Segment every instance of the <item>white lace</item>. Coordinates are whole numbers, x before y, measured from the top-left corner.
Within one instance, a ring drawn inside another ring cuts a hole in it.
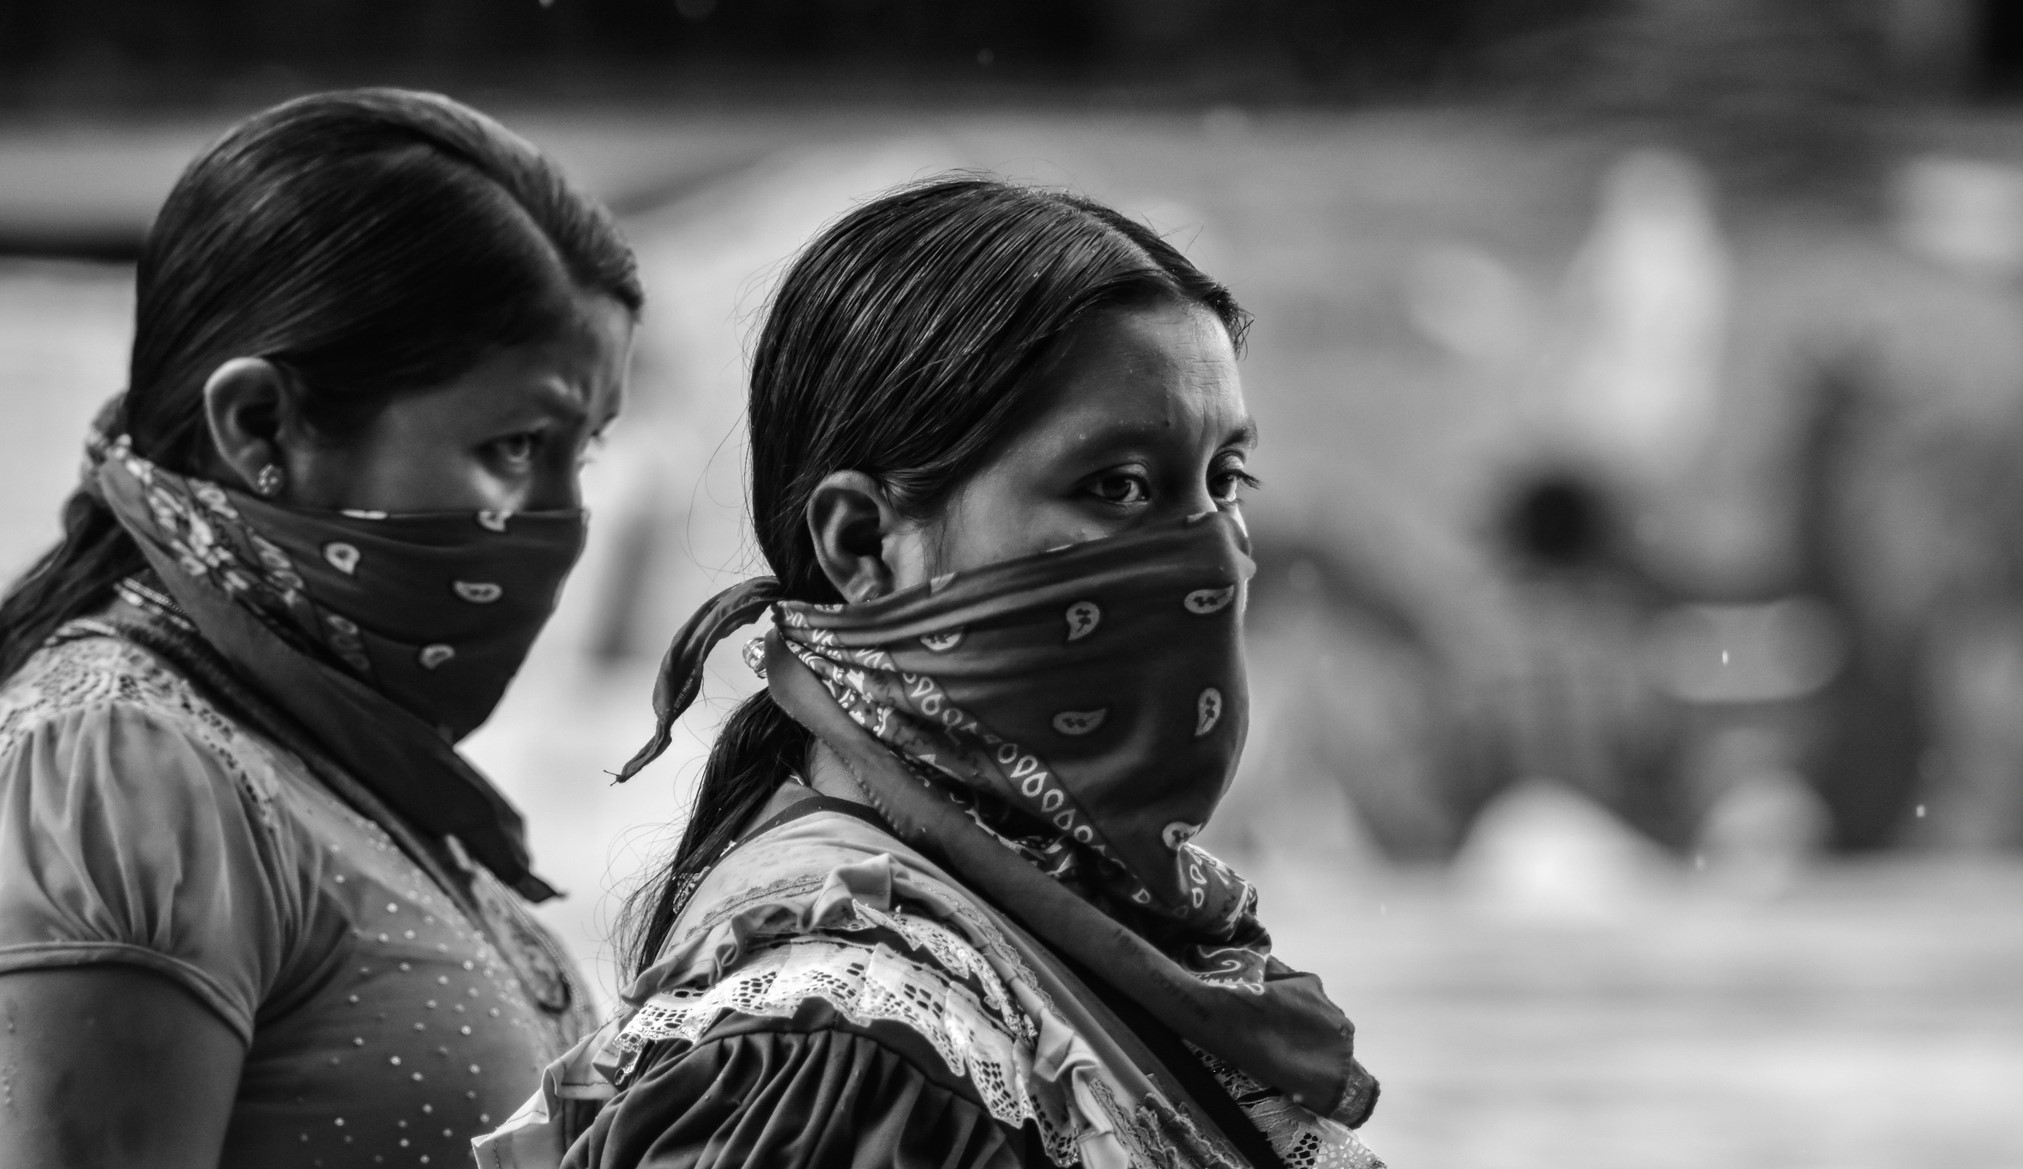
[[[1256,1126],[1287,1169],[1385,1169],[1385,1165],[1350,1128],[1298,1106],[1234,1066],[1189,1044],[1190,1048]]]
[[[1014,1035],[1030,1040],[1037,1035],[1032,1021],[1015,1007],[1005,985],[981,954],[959,934],[934,920],[913,915],[882,912],[860,902],[851,902],[848,907],[854,916],[854,922],[825,922],[825,928],[850,929],[886,929],[903,937],[913,948],[926,951],[940,966],[958,978],[973,978],[982,989],[985,1003],[995,1011]]]
[[[805,872],[757,885],[707,909],[669,945],[697,955],[682,962],[684,987],[650,998],[608,1045],[600,1043],[596,1063],[622,1089],[654,1040],[697,1042],[727,1012],[787,1019],[809,998],[822,999],[857,1026],[880,1020],[900,1023],[934,1047],[954,1073],[968,1077],[993,1118],[1014,1128],[1032,1119],[1052,1162],[1157,1169],[1239,1169],[1232,1148],[1147,1084],[1142,1095],[1122,1100],[1102,1064],[1072,1039],[1075,1049],[1044,1078],[1033,1073],[1040,1024],[1073,1032],[1031,968],[981,911],[958,900],[933,902],[946,919],[824,895],[835,873]],[[1351,1130],[1296,1106],[1233,1068],[1202,1057],[1290,1169],[1384,1169]],[[880,929],[901,940],[907,953],[854,935]],[[807,920],[814,900],[821,902],[817,923]]]
[[[828,936],[795,937],[752,950],[738,967],[709,988],[664,992],[645,1003],[622,1032],[620,1046],[634,1049],[649,1041],[673,1039],[694,1043],[726,1012],[773,1018],[791,1017],[810,997],[823,1000],[859,1027],[883,1020],[901,1024],[933,1046],[954,1074],[969,1078],[992,1117],[1014,1128],[1032,1120],[1055,1164],[1070,1165],[1077,1161],[1065,1099],[1051,1098],[1047,1084],[1032,1077],[1034,1026],[1018,1012],[980,955],[950,931],[921,919],[881,914],[859,905],[856,910],[872,923],[914,939],[952,970],[984,974],[989,1008],[965,986],[934,967],[906,958],[887,946]]]

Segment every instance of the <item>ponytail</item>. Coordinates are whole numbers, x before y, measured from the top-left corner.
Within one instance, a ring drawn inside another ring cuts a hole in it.
[[[147,566],[139,548],[102,503],[81,489],[67,499],[61,511],[63,534],[60,542],[21,577],[0,602],[0,683],[13,676],[30,657],[63,623],[105,607],[111,600],[115,584]]]
[[[784,776],[803,767],[811,741],[809,733],[776,705],[769,694],[762,691],[744,700],[723,724],[706,763],[689,820],[673,857],[650,880],[631,893],[624,908],[620,952],[630,957],[634,976],[656,961],[672,927],[697,882],[771,796]]]
[[[786,775],[804,765],[811,737],[763,691],[740,703],[720,730],[709,757],[680,845],[666,866],[628,898],[621,920],[620,950],[632,957],[635,975],[653,963],[698,879],[725,851]],[[695,613],[674,636],[661,664],[653,696],[657,724],[653,736],[614,777],[623,783],[666,750],[674,724],[699,695],[704,667],[711,651],[731,633],[754,622],[782,596],[781,584],[775,578],[759,577],[725,589]]]

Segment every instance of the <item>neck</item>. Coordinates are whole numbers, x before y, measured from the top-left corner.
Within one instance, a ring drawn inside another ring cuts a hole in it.
[[[801,782],[783,778],[767,800],[736,830],[740,840],[755,828],[802,800],[818,795],[870,808],[862,790],[836,753],[818,740],[812,745],[801,770]]]

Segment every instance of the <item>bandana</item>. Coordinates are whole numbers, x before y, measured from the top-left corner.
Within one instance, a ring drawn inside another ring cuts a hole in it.
[[[549,616],[584,543],[585,521],[581,511],[534,513],[474,512],[394,514],[366,511],[323,512],[283,507],[211,482],[170,473],[135,454],[123,437],[109,446],[95,476],[102,497],[135,537],[173,557],[184,578],[230,598],[295,647],[325,657],[454,741],[465,737],[491,714]]]
[[[777,607],[779,633],[789,650],[819,678],[845,713],[938,784],[952,787],[974,817],[1048,873],[1163,939],[1198,939],[1214,950],[1243,932],[1257,899],[1251,885],[1189,840],[1203,827],[1232,778],[1248,725],[1241,637],[1242,590],[1253,569],[1240,527],[1214,512],[1183,526],[1098,541],[949,577],[865,604],[833,607],[786,601]],[[1236,958],[1197,956],[1204,971]]]
[[[375,793],[427,830],[458,837],[497,874],[536,900],[553,892],[528,872],[519,814],[450,747],[489,717],[548,616],[585,539],[584,513],[436,513],[322,512],[282,507],[208,481],[172,473],[135,454],[127,437],[89,447],[86,482],[138,544],[171,597],[209,642]]]
[[[1139,1002],[1176,1034],[1325,1116],[1358,1125],[1374,1103],[1376,1084],[1352,1057],[1352,1027],[1312,978],[1273,960],[1251,885],[1191,841],[1228,787],[1243,743],[1247,713],[1240,626],[1251,562],[1242,528],[1228,515],[1210,513],[1176,524],[954,574],[872,602],[841,607],[778,600],[774,582],[754,582],[722,594],[691,621],[671,647],[656,696],[663,730],[622,773],[629,775],[656,753],[671,719],[694,697],[701,659],[716,638],[771,606],[775,627],[764,643],[764,668],[773,700],[836,751],[863,794],[905,841],[928,847],[1039,935]]]

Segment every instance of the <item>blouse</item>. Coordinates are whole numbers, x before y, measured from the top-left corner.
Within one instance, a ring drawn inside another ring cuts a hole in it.
[[[447,841],[433,872],[402,846],[413,842],[325,788],[294,753],[229,717],[163,661],[124,639],[86,635],[44,647],[0,689],[0,973],[111,963],[146,969],[177,984],[221,1019],[247,1047],[221,1163],[338,1168],[469,1164],[469,1139],[513,1111],[529,1079],[589,1027],[567,959],[503,886]]]
[[[981,1069],[953,1065],[920,1034],[918,1023],[854,1011],[855,1019],[823,999],[794,993],[752,1011],[727,1011],[693,1042],[673,1038],[652,1042],[639,1053],[636,1073],[600,1111],[563,1160],[564,1169],[1019,1169],[1054,1165],[1035,1126],[995,1118],[974,1078]],[[886,963],[919,988],[950,983],[955,976],[896,936],[878,931],[852,940],[881,950]]]
[[[1185,1044],[1137,1007],[1092,984],[857,805],[806,794],[751,832],[696,882],[658,957],[625,992],[629,1007],[547,1069],[533,1098],[476,1146],[483,1169],[966,1169],[1088,1165],[1108,1169],[1251,1165],[1383,1167],[1349,1128],[1305,1110],[1224,1062]]]

